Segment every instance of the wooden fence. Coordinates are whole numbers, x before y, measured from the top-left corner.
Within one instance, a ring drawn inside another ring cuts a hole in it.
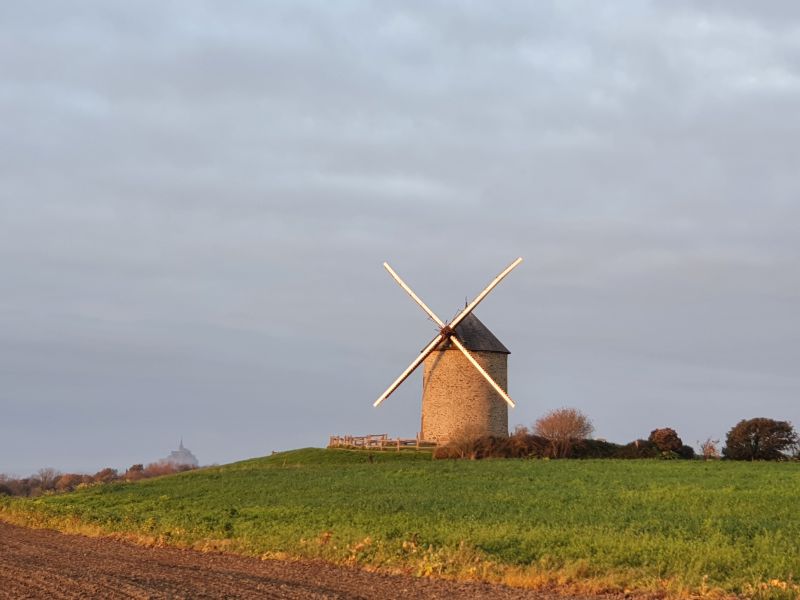
[[[333,448],[341,447],[346,448],[364,449],[385,450],[394,450],[399,451],[404,448],[412,448],[418,450],[422,448],[432,448],[436,446],[436,442],[424,440],[420,439],[419,435],[415,438],[389,438],[387,434],[370,434],[363,436],[330,436],[328,447]]]

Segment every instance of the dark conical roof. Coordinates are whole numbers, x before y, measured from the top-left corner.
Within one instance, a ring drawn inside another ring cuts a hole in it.
[[[467,349],[474,352],[482,351],[487,352],[497,352],[507,354],[511,353],[488,328],[471,312],[467,317],[463,319],[455,329],[459,338]],[[443,344],[439,349],[443,350],[452,348],[452,344],[448,341]]]

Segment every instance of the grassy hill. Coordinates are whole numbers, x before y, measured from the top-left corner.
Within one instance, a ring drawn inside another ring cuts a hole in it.
[[[432,461],[429,454],[307,449],[135,483],[118,483],[34,499],[0,499],[0,517],[14,522],[72,530],[125,534],[142,541],[224,550],[266,557],[319,557],[334,561],[457,577],[474,577],[532,586],[563,584],[582,591],[633,589],[666,592],[670,595],[732,593],[761,597],[798,598],[800,570],[800,463],[744,463],[685,461],[557,461],[535,460]]]

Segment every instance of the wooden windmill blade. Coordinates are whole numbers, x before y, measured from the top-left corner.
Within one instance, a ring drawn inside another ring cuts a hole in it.
[[[450,340],[465,356],[468,360],[482,376],[511,408],[515,408],[515,404],[513,401],[502,387],[496,383],[494,379],[489,375],[477,361],[459,339],[457,335],[453,334],[450,338]]]
[[[462,311],[448,324],[451,328],[455,329],[462,320],[467,317],[498,284],[515,268],[523,261],[522,257],[519,257],[514,261],[504,270]]]
[[[436,349],[438,345],[446,339],[446,336],[440,333],[424,348],[420,354],[409,366],[391,385],[373,404],[374,408],[378,406],[401,385],[426,358]]]
[[[438,346],[442,342],[448,337],[443,330],[424,348],[420,354],[383,394],[372,405],[377,407],[407,379],[413,372]],[[447,326],[438,317],[416,294],[400,277],[386,261],[382,264],[392,277],[401,287],[424,311],[435,322],[443,329]]]
[[[426,305],[400,277],[386,261],[382,264],[392,277],[401,287],[423,310],[440,328],[445,327],[445,323]]]

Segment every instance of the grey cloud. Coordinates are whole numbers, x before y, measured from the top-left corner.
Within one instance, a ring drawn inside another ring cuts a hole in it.
[[[704,3],[509,3],[502,7],[421,2],[390,8],[364,3],[84,3],[79,9],[58,3],[8,4],[0,9],[0,256],[0,353],[2,360],[0,471],[54,466],[87,469],[157,459],[180,434],[203,462],[222,462],[288,447],[324,443],[328,434],[364,431],[416,432],[419,406],[418,382],[412,380],[378,411],[369,405],[426,340],[432,327],[379,267],[387,258],[437,311],[447,316],[520,253],[527,261],[479,309],[480,316],[511,349],[511,392],[520,401],[511,421],[526,423],[555,405],[578,405],[595,418],[602,437],[625,442],[657,426],[674,425],[688,442],[722,433],[738,419],[763,413],[799,421],[796,365],[800,341],[795,308],[800,295],[796,155],[800,69],[796,4]]]

